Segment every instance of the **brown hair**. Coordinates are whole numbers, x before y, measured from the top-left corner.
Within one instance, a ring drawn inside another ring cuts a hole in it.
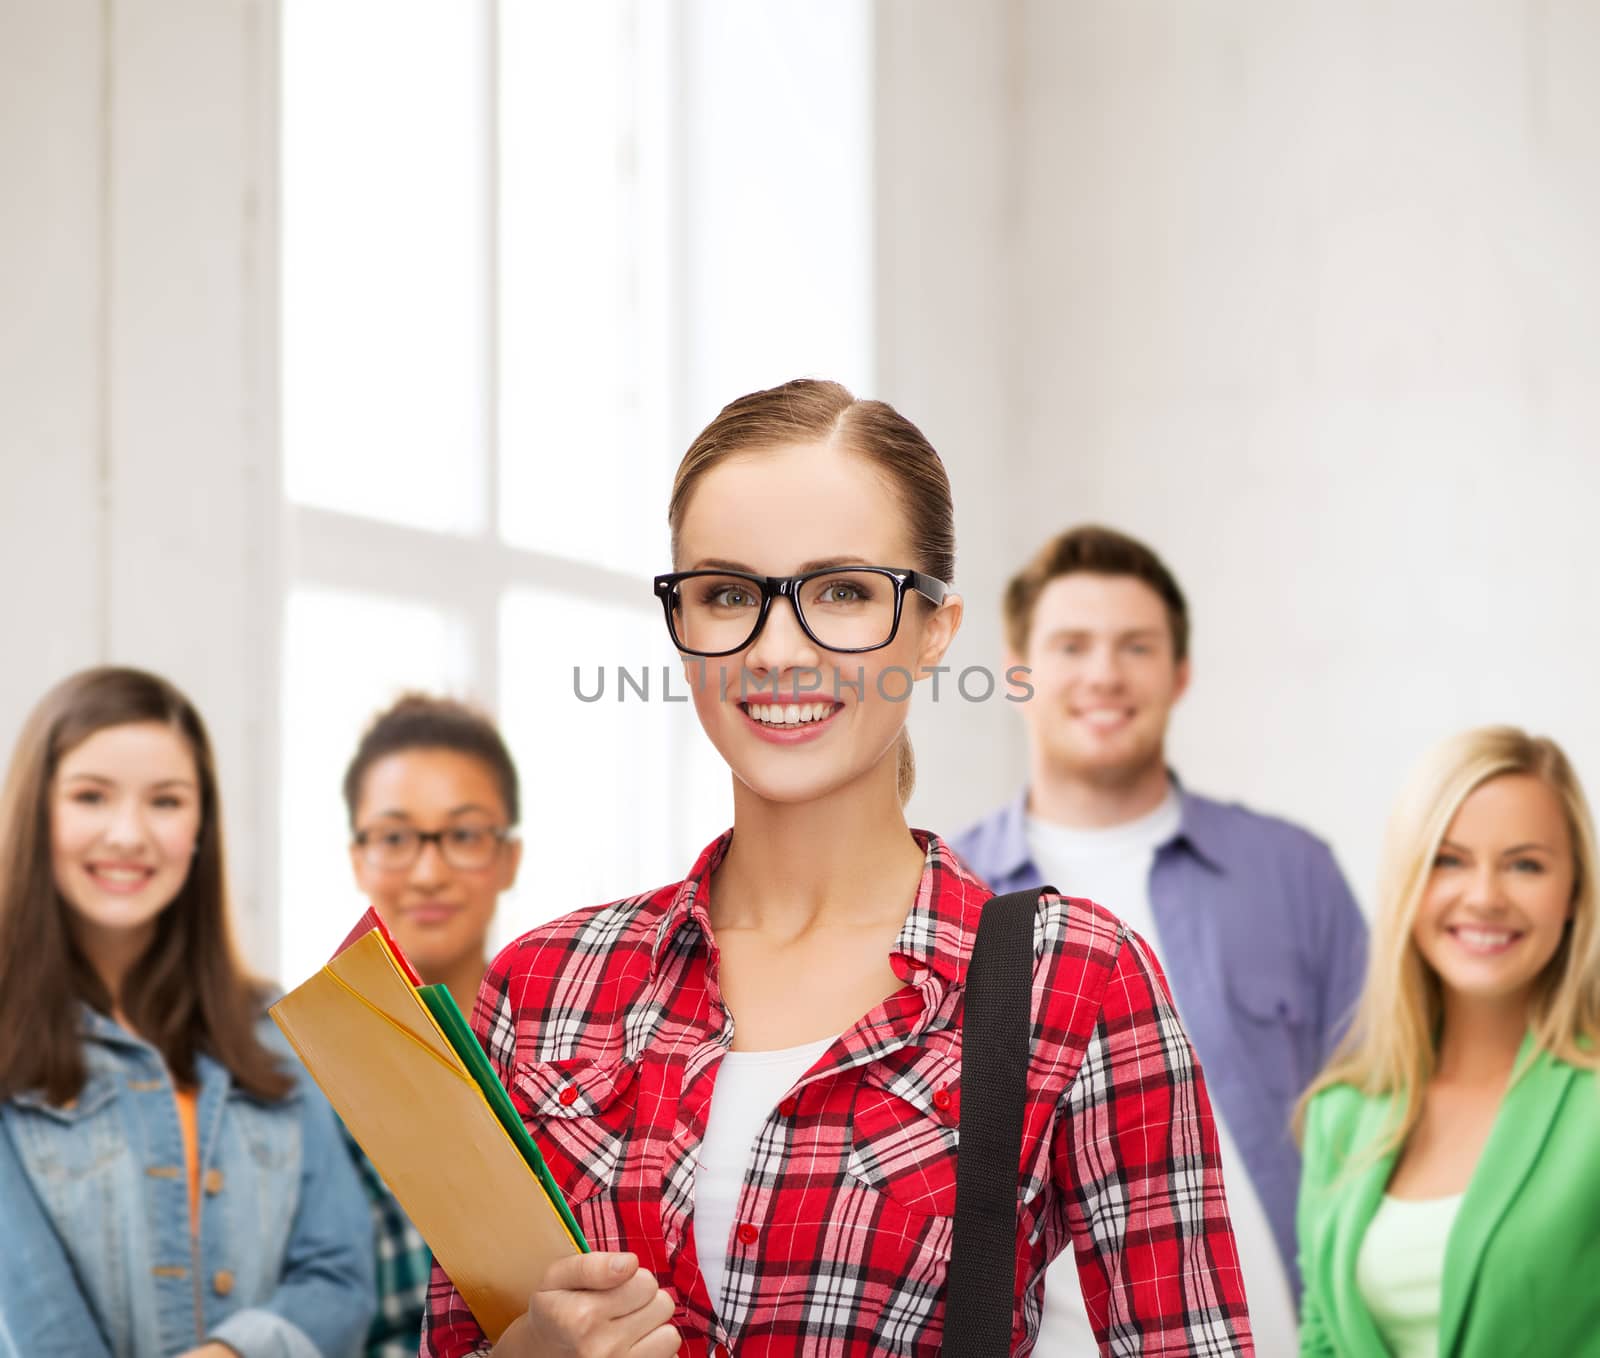
[[[519,781],[515,765],[498,728],[488,716],[463,702],[412,691],[403,695],[375,717],[364,733],[343,779],[343,793],[350,823],[354,827],[364,779],[372,765],[390,755],[416,749],[444,749],[475,758],[487,766],[496,779],[511,827],[520,823]]]
[[[133,723],[162,723],[181,733],[193,754],[200,785],[201,816],[194,858],[180,891],[158,918],[152,942],[128,977],[119,1005],[138,1034],[157,1048],[179,1086],[196,1083],[196,1057],[202,1051],[226,1067],[240,1086],[261,1099],[279,1099],[291,1089],[294,1081],[255,1033],[267,989],[247,976],[237,958],[229,930],[221,817],[213,757],[204,725],[191,703],[166,680],[138,670],[108,667],[78,672],[49,691],[23,726],[0,801],[0,1098],[36,1088],[58,1106],[78,1096],[86,1076],[80,1029],[80,1003],[108,1015],[114,1000],[73,939],[53,873],[50,810],[54,777],[65,754],[102,729]]]
[[[1151,587],[1160,597],[1167,611],[1175,661],[1181,662],[1189,655],[1190,625],[1187,603],[1177,581],[1160,557],[1142,541],[1100,525],[1084,525],[1066,531],[1047,542],[1008,584],[1003,597],[1003,611],[1008,644],[1017,655],[1025,656],[1035,609],[1040,595],[1053,580],[1076,572],[1136,578]]]
[[[948,584],[953,582],[955,562],[954,510],[949,481],[938,454],[918,427],[885,402],[858,399],[839,383],[798,378],[776,387],[748,394],[726,405],[695,439],[681,461],[673,482],[668,515],[674,562],[678,555],[678,536],[693,490],[706,473],[729,456],[801,442],[834,442],[865,459],[890,485],[905,512],[914,560],[903,564],[925,571]],[[898,782],[902,803],[914,787],[915,763],[908,737],[902,735],[898,756]]]

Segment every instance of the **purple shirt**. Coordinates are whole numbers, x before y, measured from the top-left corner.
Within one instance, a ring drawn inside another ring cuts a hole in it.
[[[1295,1101],[1323,1066],[1353,1010],[1363,982],[1367,926],[1327,844],[1294,824],[1192,794],[1178,786],[1182,817],[1177,833],[1155,851],[1148,892],[1159,936],[1159,958],[1203,1069],[1206,1085],[1251,1175],[1298,1301],[1300,1282],[1296,1263],[1295,1214],[1301,1159],[1288,1126]],[[955,850],[997,894],[1044,884],[1027,848],[1025,790],[1013,802],[952,840]],[[1073,882],[1050,883],[1071,896]],[[1117,901],[1100,902],[1115,913]]]

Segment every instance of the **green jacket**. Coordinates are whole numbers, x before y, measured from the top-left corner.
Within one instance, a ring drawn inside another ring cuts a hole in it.
[[[1541,1053],[1507,1092],[1448,1239],[1441,1296],[1440,1358],[1600,1358],[1600,1094],[1595,1075]],[[1304,1283],[1300,1353],[1321,1358],[1386,1358],[1387,1349],[1356,1285],[1356,1256],[1395,1165],[1394,1151],[1373,1160],[1361,1154],[1381,1138],[1391,1111],[1391,1096],[1372,1097],[1344,1084],[1321,1091],[1309,1107],[1297,1225]]]

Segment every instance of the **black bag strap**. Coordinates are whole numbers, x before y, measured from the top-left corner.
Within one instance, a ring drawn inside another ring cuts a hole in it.
[[[1010,1353],[1017,1250],[1017,1210],[1027,1073],[1030,1056],[1034,923],[1040,888],[994,897],[983,906],[965,984],[956,1198],[951,1259],[947,1275],[943,1358],[993,1358]]]

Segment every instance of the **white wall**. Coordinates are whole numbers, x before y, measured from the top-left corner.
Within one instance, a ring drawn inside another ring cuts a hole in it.
[[[1365,892],[1380,821],[1404,767],[1428,739],[1469,721],[1506,717],[1553,731],[1600,783],[1600,741],[1585,682],[1600,656],[1584,530],[1600,501],[1600,305],[1600,12],[1578,0],[1360,7],[1294,1],[878,0],[873,12],[875,388],[922,424],[949,463],[958,505],[959,583],[970,609],[952,664],[999,663],[999,589],[1012,566],[1061,525],[1101,517],[1150,538],[1181,574],[1195,605],[1197,679],[1177,726],[1177,762],[1194,784],[1296,816],[1329,835]],[[277,642],[279,622],[275,335],[276,6],[268,0],[154,0],[135,6],[56,1],[0,5],[0,409],[0,568],[10,585],[1,613],[0,750],[46,684],[75,666],[111,658],[162,668],[192,692],[214,726],[252,955],[271,966]],[[912,820],[951,830],[1000,801],[1023,774],[1021,732],[1007,704],[950,701],[912,716],[922,775]]]
[[[8,185],[0,225],[0,382],[0,572],[8,583],[2,621],[6,662],[0,666],[0,754],[8,754],[22,719],[47,686],[73,669],[96,662],[135,663],[169,675],[194,698],[209,723],[220,767],[243,943],[255,964],[270,969],[274,934],[262,904],[270,900],[273,718],[278,630],[274,360],[274,9],[251,0],[163,0],[163,4],[119,5],[54,0],[0,5],[0,183]]]
[[[940,679],[940,702],[931,703],[925,681],[909,721],[918,763],[917,789],[908,811],[911,823],[952,834],[1011,794],[1020,775],[1024,747],[1012,707],[998,695],[989,703],[965,703],[955,688],[960,670],[977,664],[1001,671],[998,599],[1010,566],[1027,542],[1015,533],[1013,376],[1017,345],[1011,289],[1016,220],[1011,156],[1016,58],[1008,7],[960,0],[882,0],[877,5],[876,266],[877,392],[917,423],[941,454],[951,480],[957,518],[957,587],[967,605],[963,628],[946,661],[955,672]]]
[[[1164,553],[1191,595],[1197,677],[1177,725],[1176,763],[1195,785],[1300,818],[1332,839],[1360,895],[1370,898],[1380,825],[1405,770],[1431,740],[1466,724],[1505,719],[1556,735],[1600,790],[1600,741],[1591,679],[1600,661],[1592,538],[1600,485],[1600,9],[1579,0],[1356,5],[1032,0],[1021,8],[1020,242],[1012,258],[1020,344],[1013,392],[1019,457],[1008,499],[1029,543],[1073,522],[1098,518],[1142,535]]]
[[[48,9],[16,3],[0,6],[0,181],[7,185],[0,217],[0,420],[0,556],[7,580],[0,629],[5,640],[0,675],[0,754],[7,754],[26,711],[52,679],[101,655],[108,621],[99,603],[103,590],[101,473],[103,444],[102,357],[105,329],[103,297],[104,133],[100,87],[102,5],[84,0],[64,0]]]

